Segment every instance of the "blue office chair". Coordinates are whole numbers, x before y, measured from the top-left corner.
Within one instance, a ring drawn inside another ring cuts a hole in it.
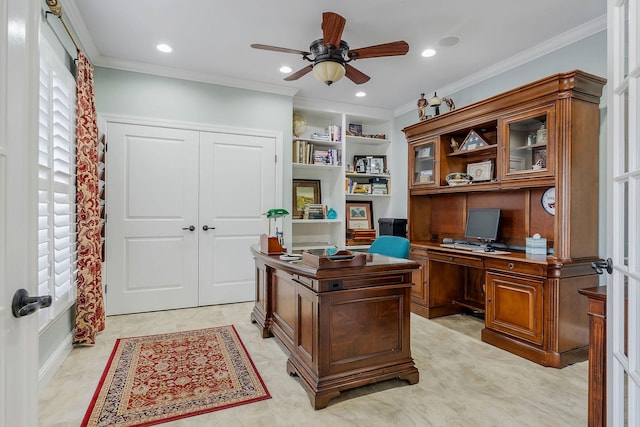
[[[398,258],[408,258],[410,247],[410,241],[406,238],[398,236],[383,235],[380,236],[373,242],[368,250],[369,253],[375,253]]]

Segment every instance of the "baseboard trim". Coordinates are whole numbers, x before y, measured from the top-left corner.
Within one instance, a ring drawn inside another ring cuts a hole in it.
[[[39,392],[42,392],[60,368],[62,364],[69,355],[73,348],[72,343],[73,335],[69,334],[61,341],[59,345],[52,354],[42,365],[39,369],[38,376],[38,388]]]

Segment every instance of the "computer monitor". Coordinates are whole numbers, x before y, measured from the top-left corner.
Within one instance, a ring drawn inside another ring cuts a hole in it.
[[[470,239],[477,239],[487,244],[497,240],[500,217],[500,209],[494,208],[470,208],[468,211],[465,233],[465,238]]]

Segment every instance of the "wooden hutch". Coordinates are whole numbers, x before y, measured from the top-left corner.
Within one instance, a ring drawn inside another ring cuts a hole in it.
[[[465,308],[485,312],[482,340],[546,366],[561,367],[587,358],[588,342],[587,300],[578,294],[578,290],[598,286],[598,277],[589,264],[598,259],[599,102],[605,79],[576,70],[554,75],[481,101],[414,124],[403,129],[409,145],[409,169],[408,226],[411,243],[410,258],[422,265],[415,274],[412,295],[412,311],[427,318],[459,313]],[[463,240],[467,213],[469,208],[500,208],[501,214],[498,248],[510,253],[498,254],[451,249],[440,246],[444,238]],[[547,240],[547,255],[526,254],[526,239],[536,233]],[[449,185],[445,178],[455,171],[481,178],[467,184]]]

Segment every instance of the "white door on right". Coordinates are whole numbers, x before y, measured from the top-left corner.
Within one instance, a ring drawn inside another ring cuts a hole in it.
[[[276,171],[275,151],[276,143],[275,137],[241,134],[202,132],[200,138],[200,180],[199,203],[200,234],[199,247],[199,306],[255,300],[254,260],[250,252],[250,246],[258,243],[260,234],[267,232],[267,221],[264,213],[271,208],[277,208],[275,187]]]
[[[609,164],[608,189],[608,234],[607,251],[613,262],[613,274],[607,279],[607,426],[640,426],[640,238],[640,120],[640,8],[638,0],[608,0],[608,22],[608,123],[608,151],[612,160]]]

